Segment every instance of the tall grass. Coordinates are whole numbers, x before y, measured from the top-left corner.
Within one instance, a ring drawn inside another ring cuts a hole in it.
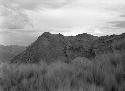
[[[13,64],[6,64],[8,63],[1,64],[0,69],[0,87],[2,91],[124,91],[125,89],[125,65],[124,67],[125,62],[125,58],[124,54],[125,52],[114,52],[116,53],[112,53],[100,55],[95,58],[96,59],[90,60],[86,58],[80,57],[79,57],[75,59],[69,64],[62,62],[58,62],[60,61],[47,65],[46,63],[30,64],[19,64],[21,65]]]

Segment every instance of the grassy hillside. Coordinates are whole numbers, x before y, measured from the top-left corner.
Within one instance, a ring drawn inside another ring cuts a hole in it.
[[[91,60],[84,58],[79,57],[73,60],[72,63],[68,64],[63,62],[55,62],[51,64],[47,65],[46,63],[30,64],[22,64],[18,65],[14,64],[3,64],[1,65],[0,84],[3,91],[125,91],[125,51],[121,51],[123,52],[110,53],[97,56],[95,59]]]
[[[41,60],[31,64],[29,61],[29,63],[23,62],[19,64],[14,63],[8,64],[10,63],[2,63],[0,66],[0,87],[2,91],[125,91],[125,40],[122,33],[122,35],[118,35],[112,36],[100,37],[97,42],[93,42],[94,46],[92,51],[96,52],[94,57],[90,58],[88,58],[84,56],[77,56],[71,60],[72,61],[68,63],[64,61],[56,60],[48,64],[46,61]],[[46,46],[50,42],[44,42]],[[40,42],[34,42],[37,43],[42,43]],[[102,48],[104,49],[102,51],[101,47]],[[75,45],[75,41],[74,44],[72,45]],[[111,49],[111,50],[108,49],[112,48]],[[76,46],[77,47],[80,45]]]
[[[91,59],[98,55],[110,52],[112,52],[117,48],[113,45],[116,43],[121,41],[121,42],[125,40],[125,35],[124,33],[120,35],[103,36],[99,37],[90,35],[85,33],[74,36],[64,36],[60,34],[53,34],[46,32],[39,36],[37,40],[28,47],[27,48],[25,51],[14,57],[11,61],[13,63],[37,63],[41,61],[41,60],[49,64],[58,60],[67,62],[67,63],[71,62],[74,58],[79,57],[85,57]],[[119,50],[118,47],[117,50]]]
[[[24,47],[13,45],[8,46],[0,45],[0,61],[4,62],[7,61],[11,60],[12,58],[20,53],[25,50],[25,47]]]

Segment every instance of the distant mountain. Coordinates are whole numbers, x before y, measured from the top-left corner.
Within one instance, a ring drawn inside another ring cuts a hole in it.
[[[11,60],[12,58],[20,53],[25,50],[25,47],[14,45],[7,46],[1,45],[0,46],[0,61],[6,62],[7,61]]]
[[[117,42],[115,41],[120,41],[124,39],[125,39],[125,34],[117,35],[105,36],[99,37],[88,34],[87,33],[79,34],[75,36],[64,36],[60,34],[52,34],[48,32],[46,32],[39,36],[37,40],[28,47],[27,48],[27,49],[18,55],[14,57],[11,61],[13,63],[39,63],[37,62],[43,61],[49,64],[50,63],[56,61],[62,61],[69,62],[77,57],[85,57],[90,59],[96,56],[97,55],[102,54],[108,52],[112,52],[114,50],[113,43]]]

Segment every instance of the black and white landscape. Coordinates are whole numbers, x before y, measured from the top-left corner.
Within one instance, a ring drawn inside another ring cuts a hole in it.
[[[125,91],[125,11],[124,13],[125,5],[125,0],[0,0],[0,91]]]

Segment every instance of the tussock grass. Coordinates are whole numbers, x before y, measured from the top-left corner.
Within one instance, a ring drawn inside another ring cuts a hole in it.
[[[0,66],[0,87],[2,90],[3,91],[124,91],[125,89],[125,68],[124,63],[125,65],[125,60],[124,51],[120,52],[118,52],[105,54],[97,56],[95,59],[91,60],[88,59],[83,57],[79,57],[75,59],[69,64],[62,62],[55,62],[51,64],[47,65],[47,64],[43,62],[36,64],[14,64],[2,63]]]

